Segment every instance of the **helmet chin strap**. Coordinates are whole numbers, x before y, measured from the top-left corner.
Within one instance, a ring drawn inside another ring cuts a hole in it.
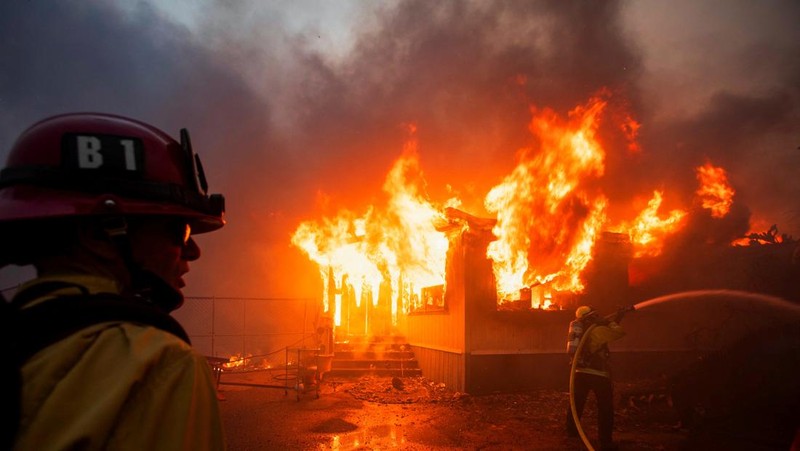
[[[103,219],[103,228],[116,247],[129,274],[130,280],[129,292],[125,293],[130,295],[137,299],[154,306],[167,313],[171,312],[180,307],[184,302],[183,294],[154,273],[143,268],[133,258],[132,246],[127,231],[127,223],[124,217],[117,216]]]

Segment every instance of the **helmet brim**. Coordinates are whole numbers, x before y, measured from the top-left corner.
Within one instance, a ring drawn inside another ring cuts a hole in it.
[[[224,215],[217,216],[200,212],[179,204],[153,202],[146,200],[123,197],[111,194],[96,194],[50,189],[37,186],[17,185],[0,189],[0,222],[15,221],[43,221],[60,218],[120,215],[125,216],[170,216],[184,218],[191,225],[193,234],[201,234],[217,230],[225,225]]]

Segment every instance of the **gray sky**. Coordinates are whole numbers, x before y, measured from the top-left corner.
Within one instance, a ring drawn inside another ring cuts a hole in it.
[[[199,238],[205,254],[189,276],[188,294],[247,296],[316,295],[315,268],[288,241],[298,222],[318,217],[320,192],[332,204],[359,211],[379,198],[383,178],[403,147],[405,122],[418,123],[421,161],[432,201],[444,202],[448,186],[466,198],[465,208],[479,215],[484,194],[512,168],[515,149],[528,144],[529,105],[549,106],[564,114],[604,86],[612,90],[615,100],[628,106],[642,126],[640,157],[610,156],[606,189],[612,200],[624,205],[632,193],[666,187],[673,203],[688,206],[695,184],[693,169],[707,158],[726,168],[737,193],[738,211],[758,224],[778,224],[780,230],[800,237],[800,178],[796,177],[800,148],[800,3],[788,0],[640,1],[633,2],[491,1],[233,1],[122,1],[80,0],[49,2],[35,0],[0,3],[0,157],[4,158],[14,139],[29,123],[52,114],[84,110],[112,112],[145,120],[176,136],[180,127],[188,127],[205,164],[212,190],[227,194],[229,224],[223,231]],[[511,81],[521,74],[528,81],[522,88]],[[0,281],[13,281],[14,275],[0,274]]]

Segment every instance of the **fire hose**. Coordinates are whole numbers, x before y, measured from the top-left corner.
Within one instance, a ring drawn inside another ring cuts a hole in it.
[[[569,387],[570,411],[577,430],[584,444],[589,451],[595,451],[584,431],[582,427],[575,402],[574,387],[577,364],[587,337],[598,324],[592,324],[589,328],[584,331],[576,349],[570,370]],[[615,316],[618,322],[624,314],[631,311],[635,311],[635,306],[631,306],[620,309],[616,314],[609,315],[605,318],[609,319]]]
[[[589,451],[595,451],[584,431],[582,427],[575,402],[574,390],[575,376],[578,359],[586,340],[586,339],[597,324],[593,324],[584,332],[580,340],[571,364],[569,384],[569,390],[570,408],[573,420],[580,437]]]

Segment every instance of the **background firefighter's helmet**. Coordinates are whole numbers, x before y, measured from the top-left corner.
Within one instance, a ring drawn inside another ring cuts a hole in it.
[[[596,312],[592,307],[588,306],[581,306],[577,308],[575,313],[576,319],[582,319],[586,317],[591,315],[596,314]]]
[[[75,113],[50,117],[34,124],[21,134],[10,151],[5,168],[0,173],[0,222],[43,220],[79,216],[116,215],[162,215],[184,217],[190,224],[194,234],[216,230],[224,225],[224,197],[219,194],[207,194],[207,184],[199,158],[193,151],[187,130],[181,130],[180,143],[153,126],[121,116],[95,113]]]

